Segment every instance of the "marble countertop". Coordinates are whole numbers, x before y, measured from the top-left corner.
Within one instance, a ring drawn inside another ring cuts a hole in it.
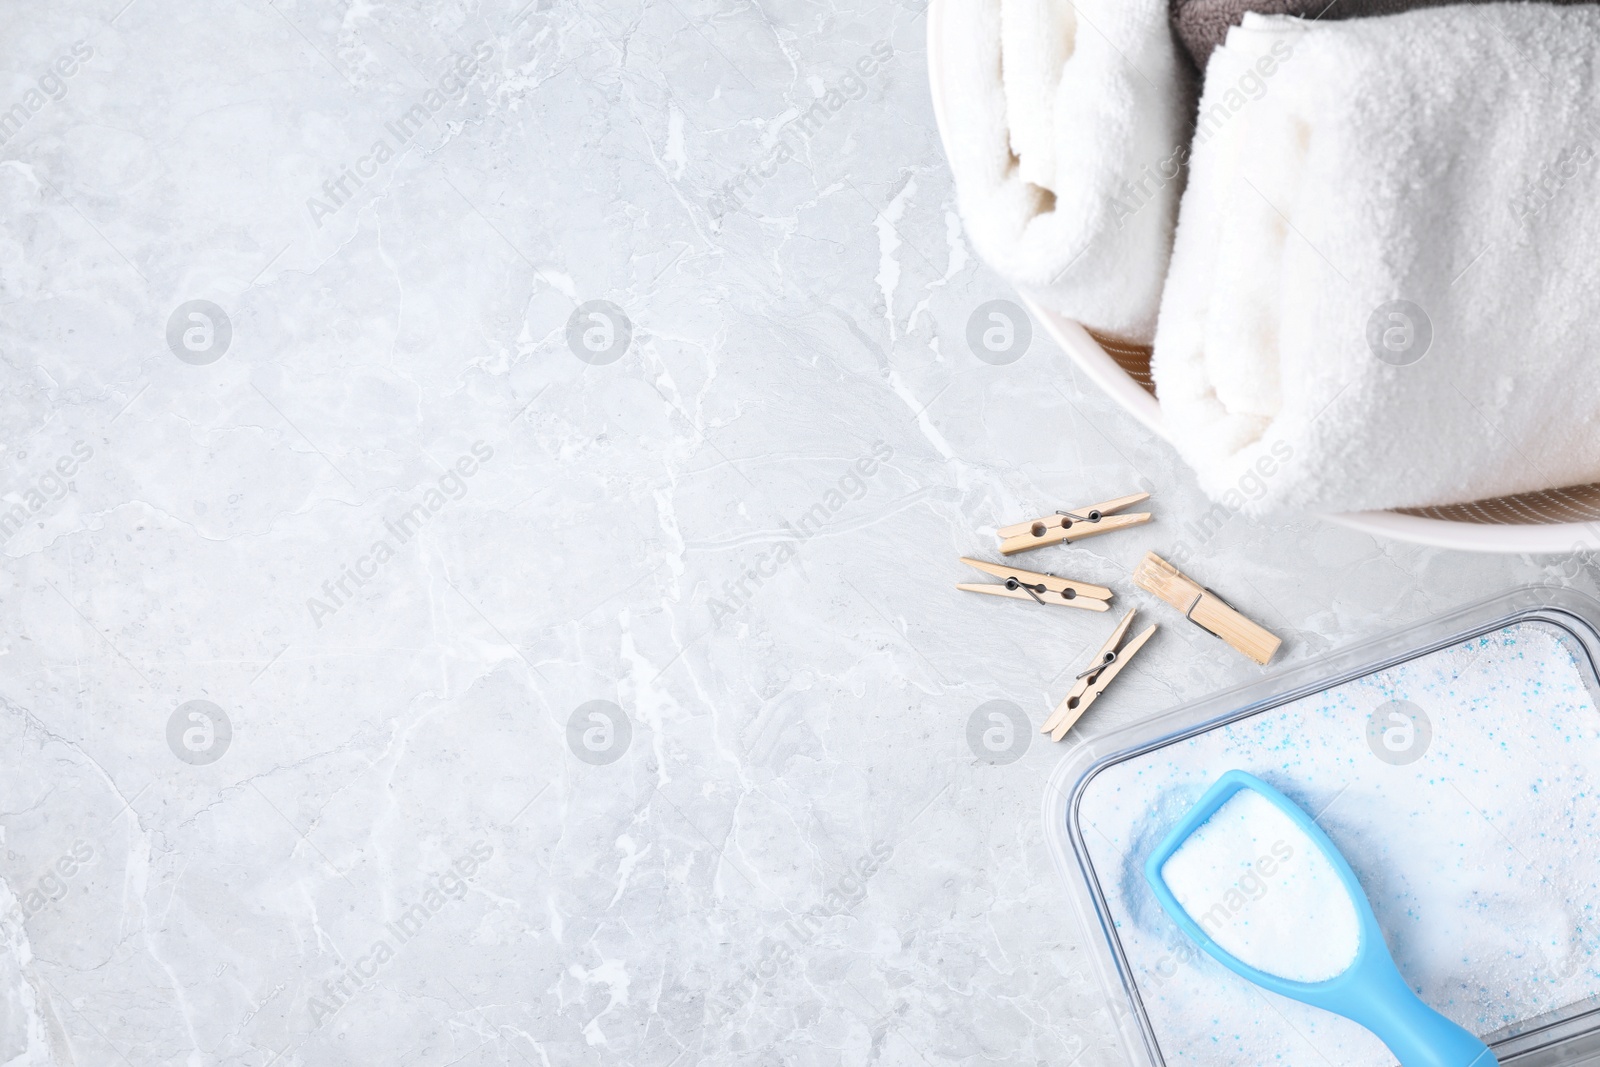
[[[963,232],[927,99],[921,3],[330,4],[301,0],[199,8],[77,0],[6,10],[0,100],[0,337],[3,419],[0,713],[0,1063],[19,1065],[1119,1064],[1110,1018],[1046,845],[1040,810],[1047,775],[1075,742],[1261,672],[1127,581],[1142,552],[1188,546],[1194,575],[1285,638],[1284,664],[1531,580],[1595,587],[1586,567],[1417,549],[1310,519],[1201,526],[1207,506],[1173,452],[1092,389],[1040,330],[1003,366],[976,357],[966,337],[978,308],[1013,295],[977,261]],[[993,554],[995,524],[1140,490],[1152,491],[1153,525],[1039,554],[1165,624],[1143,654],[1060,745],[1033,732],[1116,618],[958,594],[959,555]],[[983,739],[996,700],[1026,719],[999,756]]]

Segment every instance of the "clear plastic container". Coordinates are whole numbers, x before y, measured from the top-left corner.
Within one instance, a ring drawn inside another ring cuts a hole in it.
[[[1355,1067],[1393,1063],[1380,1043],[1346,1020],[1260,992],[1190,945],[1156,906],[1138,871],[1159,836],[1217,776],[1234,766],[1260,774],[1309,810],[1347,856],[1362,881],[1403,974],[1429,1003],[1485,1038],[1503,1064],[1525,1067],[1600,1064],[1600,664],[1600,602],[1568,589],[1534,587],[1507,594],[1166,712],[1079,746],[1058,765],[1044,796],[1046,830],[1097,977],[1117,1025],[1126,1062],[1137,1067],[1198,1067],[1211,1064],[1308,1063]]]

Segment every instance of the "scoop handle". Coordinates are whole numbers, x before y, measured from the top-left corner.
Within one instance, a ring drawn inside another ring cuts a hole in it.
[[[1425,1004],[1415,993],[1384,953],[1383,964],[1361,985],[1362,991],[1357,1003],[1349,1004],[1343,1013],[1376,1034],[1396,1057],[1402,1067],[1498,1067],[1498,1060],[1481,1040]]]

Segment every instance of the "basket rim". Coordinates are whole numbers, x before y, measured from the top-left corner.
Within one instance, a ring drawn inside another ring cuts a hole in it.
[[[1540,524],[1499,524],[1473,523],[1380,510],[1344,513],[1323,513],[1321,517],[1345,527],[1373,535],[1437,548],[1515,554],[1567,554],[1582,548],[1600,548],[1600,522],[1575,522]],[[1021,293],[1022,301],[1085,375],[1155,435],[1171,443],[1157,398],[1124,371],[1082,325],[1042,306],[1031,294]]]

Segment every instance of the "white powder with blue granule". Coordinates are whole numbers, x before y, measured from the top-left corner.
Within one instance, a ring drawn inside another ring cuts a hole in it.
[[[1600,991],[1600,939],[1596,935],[1600,877],[1600,716],[1580,648],[1555,625],[1529,621],[1438,651],[1116,764],[1087,784],[1079,809],[1082,836],[1162,1056],[1170,1067],[1276,1064],[1327,1067],[1391,1067],[1393,1059],[1377,1039],[1352,1022],[1261,990],[1205,955],[1162,910],[1142,874],[1146,858],[1222,772],[1235,767],[1263,778],[1312,815],[1352,867],[1402,974],[1426,1003],[1478,1035],[1522,1031],[1543,1015],[1589,1001]],[[1395,718],[1394,706],[1421,719]]]
[[[1309,983],[1327,981],[1346,971],[1358,954],[1360,930],[1356,909],[1340,877],[1319,846],[1271,800],[1252,789],[1241,789],[1228,798],[1162,865],[1162,878],[1178,903],[1219,947],[1252,968],[1290,980]]]

